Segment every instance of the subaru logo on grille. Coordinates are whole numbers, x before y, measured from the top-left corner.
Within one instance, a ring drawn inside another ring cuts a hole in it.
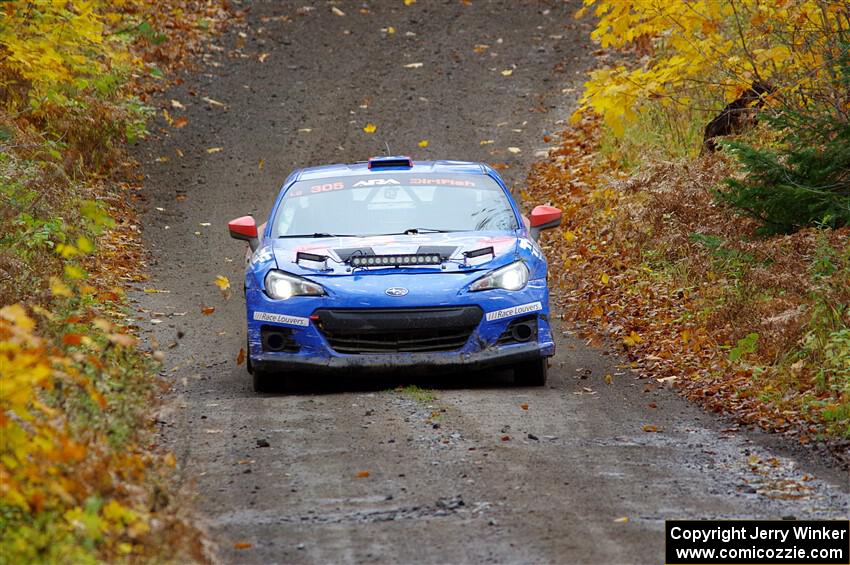
[[[399,297],[407,295],[409,291],[403,287],[390,287],[385,290],[385,293],[390,296]]]

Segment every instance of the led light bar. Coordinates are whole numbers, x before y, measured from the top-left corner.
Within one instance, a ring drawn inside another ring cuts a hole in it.
[[[442,263],[442,256],[439,254],[427,253],[423,254],[380,255],[357,255],[349,257],[348,261],[351,266],[356,267],[390,267],[405,266],[428,265],[438,265]]]

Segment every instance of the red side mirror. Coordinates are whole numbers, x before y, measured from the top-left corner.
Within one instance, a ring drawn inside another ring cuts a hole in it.
[[[253,217],[249,216],[244,216],[233,220],[228,223],[229,234],[232,238],[241,240],[248,241],[252,249],[256,249],[259,243],[258,238],[258,231],[256,223]]]
[[[539,230],[547,229],[556,227],[561,224],[562,212],[560,209],[554,207],[541,205],[534,208],[531,214],[531,218],[530,223],[532,228]]]

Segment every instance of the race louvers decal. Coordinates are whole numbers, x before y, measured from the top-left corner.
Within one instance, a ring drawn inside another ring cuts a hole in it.
[[[286,325],[306,327],[309,326],[309,319],[307,318],[291,316],[265,312],[255,311],[253,317],[255,321],[260,321],[277,323]]]
[[[530,303],[487,313],[485,317],[486,321],[493,321],[537,311],[542,310],[542,303],[538,301],[536,302]]]

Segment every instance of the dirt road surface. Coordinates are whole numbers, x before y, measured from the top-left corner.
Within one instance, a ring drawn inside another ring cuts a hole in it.
[[[393,390],[412,383],[401,374],[382,379],[302,380],[301,392],[257,395],[236,356],[246,337],[241,287],[244,247],[227,236],[225,221],[244,214],[266,215],[285,176],[299,166],[360,160],[390,150],[420,158],[453,158],[504,163],[507,182],[519,190],[537,153],[546,149],[541,137],[568,114],[588,59],[587,30],[572,20],[573,5],[552,1],[499,0],[338,3],[300,1],[241,3],[249,15],[212,46],[201,70],[162,97],[173,115],[190,120],[184,128],[162,126],[137,152],[145,173],[145,240],[151,252],[151,281],[136,296],[144,336],[167,353],[165,373],[175,392],[160,416],[164,442],[177,454],[184,479],[197,493],[197,503],[224,562],[436,562],[662,563],[664,518],[798,517],[848,517],[848,477],[807,455],[783,450],[774,439],[742,430],[683,401],[672,391],[646,386],[603,350],[587,348],[562,328],[547,388],[515,388],[504,374],[462,375],[412,382],[427,391]],[[221,274],[233,281],[233,296],[226,301],[212,281]],[[362,131],[367,122],[378,126],[374,135]]]

